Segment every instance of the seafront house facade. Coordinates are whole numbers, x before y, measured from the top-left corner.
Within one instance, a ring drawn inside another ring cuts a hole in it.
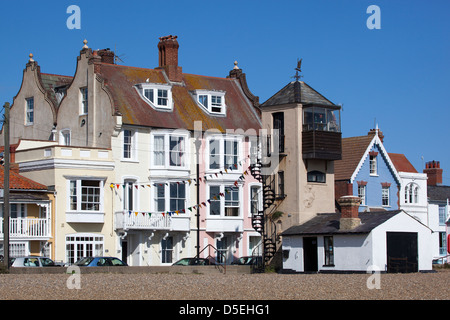
[[[9,203],[10,203],[9,214],[10,246],[10,258],[29,255],[42,255],[54,258],[54,193],[46,186],[29,179],[19,174],[17,166],[12,166],[9,174],[10,176],[9,190],[10,194]],[[0,210],[1,223],[0,228],[0,255],[3,255],[5,249],[3,242],[4,237],[3,222],[4,217],[3,213],[4,197],[4,167],[0,165],[0,181],[1,195],[0,199],[1,203]]]
[[[55,258],[70,263],[85,255],[104,255],[117,256],[133,266],[168,265],[183,257],[192,257],[210,245],[201,255],[214,257],[222,263],[231,263],[235,258],[251,254],[261,241],[261,234],[252,227],[252,213],[262,204],[261,183],[249,174],[250,154],[255,150],[261,123],[258,112],[258,100],[248,89],[244,74],[237,66],[224,78],[184,74],[178,63],[178,42],[176,36],[161,37],[158,45],[159,65],[154,69],[116,65],[114,53],[108,49],[94,51],[88,47],[86,40],[78,58],[74,77],[44,74],[31,55],[24,72],[23,82],[11,108],[12,127],[10,143],[21,143],[15,158],[22,174],[53,188],[56,192],[55,227]]]

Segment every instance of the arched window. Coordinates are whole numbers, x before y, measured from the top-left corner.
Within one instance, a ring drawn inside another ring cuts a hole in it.
[[[413,183],[409,183],[405,188],[405,203],[416,203],[416,205],[419,201],[419,187],[417,184]]]

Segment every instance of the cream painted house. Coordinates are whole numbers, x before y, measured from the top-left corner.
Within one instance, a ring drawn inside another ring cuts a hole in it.
[[[11,107],[11,143],[17,143],[16,160],[22,174],[55,190],[55,259],[71,263],[82,256],[97,255],[117,256],[132,266],[169,265],[181,258],[194,256],[204,249],[200,256],[215,259],[228,264],[237,258],[253,254],[261,240],[261,235],[252,225],[253,213],[259,209],[262,199],[262,184],[249,174],[250,156],[261,126],[258,98],[252,95],[247,86],[244,73],[236,65],[226,78],[184,74],[178,64],[178,42],[174,36],[159,38],[159,66],[154,69],[117,65],[112,50],[91,50],[85,41],[78,57],[74,77],[41,73],[39,65],[31,55],[24,71],[23,83]]]

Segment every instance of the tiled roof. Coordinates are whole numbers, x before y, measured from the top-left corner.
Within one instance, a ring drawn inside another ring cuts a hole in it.
[[[303,81],[294,81],[289,83],[260,106],[263,107],[277,105],[281,105],[293,103],[312,104],[324,105],[329,106],[335,106],[334,104]]]
[[[362,224],[351,230],[339,230],[341,214],[339,213],[321,213],[311,219],[300,225],[290,227],[282,233],[283,236],[290,235],[308,235],[331,234],[355,234],[370,233],[375,228],[399,213],[403,210],[394,210],[390,211],[362,212],[358,214]]]
[[[397,171],[400,172],[405,172],[418,173],[416,169],[414,167],[409,161],[404,154],[390,153],[389,152],[389,157],[394,165]]]
[[[10,189],[19,190],[47,190],[46,186],[36,182],[23,176],[12,170],[9,171],[10,175],[9,186]],[[0,188],[4,189],[4,167],[0,165]]]
[[[345,138],[342,139],[342,159],[334,162],[335,170],[335,180],[346,180],[350,179],[357,167],[369,145],[374,137],[374,135],[368,134],[370,135]]]
[[[212,129],[217,129],[224,133],[227,129],[241,129],[245,131],[253,128],[257,133],[261,126],[261,122],[256,110],[243,92],[237,79],[229,78],[222,78],[188,74],[183,74],[183,85],[177,84],[172,85],[172,94],[174,105],[173,111],[159,111],[154,109],[141,98],[134,85],[145,82],[167,84],[163,69],[149,69],[101,63],[101,75],[105,81],[105,85],[111,94],[115,110],[122,115],[122,122],[126,124],[164,128],[178,128],[194,130],[194,121],[201,121],[203,130]],[[196,104],[190,92],[197,89],[225,91],[226,115],[210,115]]]

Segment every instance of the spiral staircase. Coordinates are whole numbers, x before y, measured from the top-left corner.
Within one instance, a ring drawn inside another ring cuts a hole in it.
[[[277,236],[276,225],[265,213],[269,211],[274,204],[276,199],[276,194],[274,188],[274,184],[269,182],[270,176],[266,176],[261,173],[262,163],[258,160],[256,163],[251,165],[250,168],[251,175],[257,180],[262,183],[263,201],[263,209],[252,215],[252,227],[262,236],[263,256],[263,261],[265,265],[272,259],[276,252],[277,242]],[[264,268],[264,265],[260,267]]]

